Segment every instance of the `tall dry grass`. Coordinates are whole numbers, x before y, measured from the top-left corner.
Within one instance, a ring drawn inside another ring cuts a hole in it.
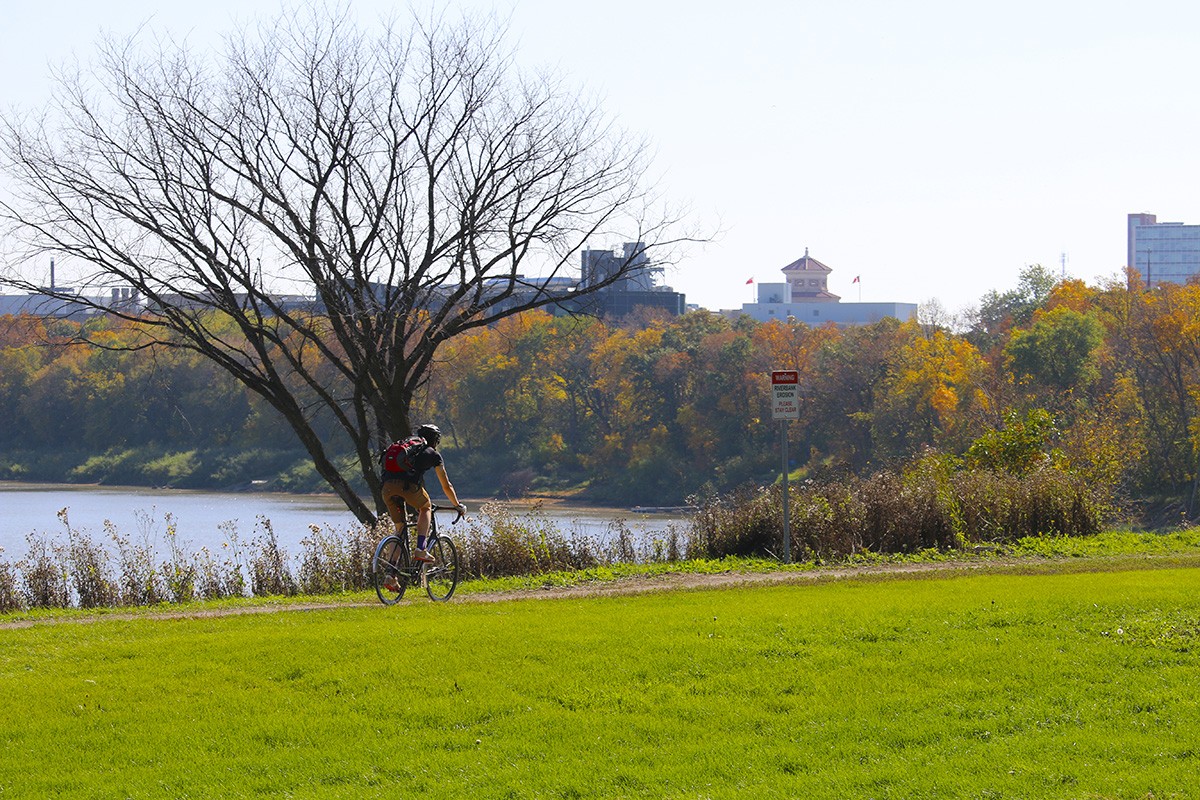
[[[990,470],[957,470],[949,460],[934,456],[921,459],[902,472],[881,471],[869,477],[802,483],[789,491],[791,554],[798,559],[831,560],[862,553],[913,553],[934,549],[943,551],[1041,536],[1084,536],[1098,533],[1112,511],[1103,492],[1080,477],[1047,467],[1021,477]],[[701,503],[692,525],[691,544],[697,557],[717,558],[727,555],[778,555],[783,552],[782,491],[777,487],[746,488],[725,497]]]
[[[175,519],[168,513],[158,520],[141,514],[132,536],[105,522],[103,542],[72,525],[65,510],[59,514],[61,536],[29,535],[27,556],[9,564],[0,556],[0,613],[35,608],[144,606],[246,596],[279,596],[329,594],[365,590],[371,587],[370,564],[376,542],[393,530],[386,520],[375,527],[351,525],[343,529],[312,526],[294,555],[283,546],[270,520],[259,516],[248,541],[232,521],[221,525],[222,544],[215,552],[206,547],[195,549],[179,535]],[[443,518],[441,532],[452,536],[458,546],[465,578],[482,578],[538,574],[625,562],[678,560],[686,550],[686,531],[677,525],[649,537],[638,537],[623,520],[615,520],[601,536],[588,536],[572,526],[563,531],[537,508],[518,513],[498,504],[488,504],[456,527]]]

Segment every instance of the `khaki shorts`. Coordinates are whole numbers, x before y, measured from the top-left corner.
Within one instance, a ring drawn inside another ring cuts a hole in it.
[[[403,524],[405,520],[404,507],[405,503],[418,511],[431,506],[431,499],[422,484],[403,480],[393,479],[384,482],[382,486],[382,494],[391,519],[398,524]]]

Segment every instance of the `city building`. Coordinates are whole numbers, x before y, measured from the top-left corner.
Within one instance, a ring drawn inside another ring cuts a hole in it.
[[[54,259],[50,259],[50,281],[48,287],[43,287],[45,294],[36,292],[14,295],[0,295],[0,316],[25,314],[43,317],[74,317],[89,316],[96,313],[89,305],[89,299],[75,288],[58,285],[56,278],[56,267]],[[79,301],[71,300],[72,296],[78,297]],[[120,294],[114,290],[114,298]],[[56,296],[48,296],[51,292]]]
[[[494,303],[493,311],[511,311],[547,297],[558,298],[543,307],[547,312],[557,315],[585,314],[609,318],[623,317],[640,308],[662,309],[673,315],[681,315],[686,312],[685,296],[669,287],[657,284],[664,268],[652,264],[646,254],[646,244],[626,243],[616,250],[583,250],[579,277],[564,275],[552,277],[527,276],[522,274],[496,276],[483,279],[479,288],[481,295]],[[430,289],[425,302],[440,304],[449,301],[451,287],[446,286]],[[372,283],[371,290],[381,302],[395,289],[384,284]],[[318,300],[313,307],[318,311],[325,311],[324,304]],[[594,290],[584,294],[579,291],[585,288]]]
[[[1127,254],[1125,263],[1139,273],[1143,285],[1147,287],[1168,282],[1181,284],[1200,274],[1200,225],[1189,225],[1178,222],[1158,222],[1155,214],[1133,213],[1127,217]]]
[[[546,296],[553,296],[561,299],[543,307],[547,312],[557,315],[585,314],[607,318],[621,318],[640,308],[661,309],[672,315],[681,315],[686,312],[685,295],[658,283],[664,268],[652,264],[646,254],[647,246],[643,243],[623,243],[619,249],[609,250],[586,249],[581,252],[580,273],[578,278],[571,276],[542,277],[519,275],[488,278],[483,281],[483,295],[497,301],[495,310],[512,310]],[[580,295],[580,289],[594,289],[590,293]],[[600,288],[593,288],[612,280]],[[446,298],[439,296],[439,303]]]
[[[48,296],[44,294],[30,293],[17,295],[0,295],[0,316],[28,314],[33,316],[46,317],[74,318],[94,315],[98,312],[89,304],[89,299],[79,295],[80,301]],[[56,291],[63,291],[61,287]]]
[[[658,283],[664,269],[652,263],[647,256],[645,243],[624,243],[616,250],[583,250],[579,276],[539,277],[507,276],[484,279],[481,288],[483,294],[498,302],[497,310],[516,309],[549,294],[562,299],[544,308],[554,314],[587,314],[610,318],[623,317],[641,308],[661,309],[672,315],[681,315],[686,312],[685,295]],[[183,308],[204,309],[210,305],[202,296],[191,298],[176,294],[160,295],[157,302],[143,298],[130,288],[112,288],[110,296],[81,297],[79,302],[52,298],[36,293],[0,297],[0,315],[25,313],[41,316],[80,316],[101,313],[105,308],[133,312],[140,308],[157,310],[160,302]],[[318,298],[299,295],[278,295],[271,297],[276,307],[287,312],[300,310],[324,312],[324,303]],[[389,294],[389,286],[373,283],[371,289],[381,300]],[[431,301],[446,302],[449,290],[435,289],[430,296]],[[51,289],[60,293],[73,291],[53,286],[54,266],[51,261]],[[580,294],[579,289],[596,287],[611,281],[587,294]],[[238,302],[247,302],[244,294]]]
[[[646,255],[646,244],[639,242],[623,244],[619,250],[584,250],[581,255],[581,287],[586,288],[594,286],[624,270],[624,274],[608,286],[578,298],[569,310],[605,317],[623,317],[638,308],[661,309],[672,315],[682,315],[686,310],[685,295],[658,283],[664,271],[662,266],[652,265]]]
[[[916,317],[917,305],[913,303],[883,302],[841,302],[841,297],[828,291],[828,278],[833,269],[810,256],[806,247],[804,256],[782,268],[784,283],[757,283],[756,302],[743,304],[742,309],[722,312],[730,316],[746,315],[760,322],[773,320],[786,321],[790,319],[813,326],[828,324],[847,326],[872,324],[888,317],[906,320]]]

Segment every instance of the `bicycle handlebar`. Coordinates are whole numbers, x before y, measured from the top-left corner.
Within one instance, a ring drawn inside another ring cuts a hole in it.
[[[451,524],[456,524],[464,517],[464,510],[462,506],[445,506],[434,504],[430,507],[432,511],[453,510],[457,512],[457,514]]]

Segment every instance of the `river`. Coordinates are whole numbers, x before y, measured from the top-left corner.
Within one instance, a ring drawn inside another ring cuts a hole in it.
[[[13,561],[27,554],[29,534],[45,540],[66,542],[66,528],[57,515],[64,509],[72,529],[85,533],[98,543],[107,541],[106,520],[123,536],[136,543],[147,540],[153,543],[163,541],[168,515],[175,526],[177,542],[196,551],[203,547],[216,551],[234,528],[242,542],[251,541],[260,517],[268,519],[282,547],[294,553],[313,525],[346,531],[356,520],[334,496],[269,493],[230,493],[139,488],[0,482],[0,560]],[[610,509],[556,505],[544,506],[535,512],[566,533],[575,532],[603,540],[611,535],[612,525],[622,520],[636,537],[652,537],[683,521],[680,514],[665,513],[646,514]],[[528,502],[509,506],[516,515],[529,514]],[[477,513],[483,501],[467,500],[469,511]]]

